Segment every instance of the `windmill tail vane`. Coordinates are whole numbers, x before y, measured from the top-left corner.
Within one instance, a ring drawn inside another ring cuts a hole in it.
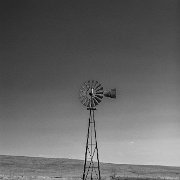
[[[113,88],[115,89],[111,89],[110,91],[104,91],[104,96],[107,97],[108,97],[116,99],[116,88]]]

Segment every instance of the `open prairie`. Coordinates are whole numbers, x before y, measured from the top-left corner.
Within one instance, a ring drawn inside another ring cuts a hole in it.
[[[79,179],[82,177],[83,167],[83,161],[81,160],[62,158],[50,158],[34,157],[16,156],[12,156],[0,155],[0,179],[4,180],[13,179],[25,180],[34,179],[58,179],[56,180],[63,179]],[[117,180],[124,179],[180,179],[180,167],[161,166],[145,165],[140,165],[120,164],[104,163],[100,164],[101,169],[101,173],[102,179],[115,179]]]

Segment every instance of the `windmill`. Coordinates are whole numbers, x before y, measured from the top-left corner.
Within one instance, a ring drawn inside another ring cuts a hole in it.
[[[98,81],[90,80],[83,83],[80,89],[79,96],[79,98],[82,104],[87,107],[88,112],[89,110],[89,115],[88,130],[86,144],[85,157],[83,175],[83,180],[95,179],[100,180],[101,178],[100,172],[99,155],[97,143],[97,137],[95,123],[94,112],[96,109],[95,107],[101,102],[104,96],[112,98],[116,98],[116,89],[112,89],[109,91],[104,91],[102,86]]]

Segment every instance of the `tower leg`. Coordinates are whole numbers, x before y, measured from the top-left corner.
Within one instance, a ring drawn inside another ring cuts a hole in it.
[[[99,156],[98,151],[96,129],[95,125],[94,112],[95,108],[88,108],[89,112],[90,112],[89,117],[88,129],[86,145],[85,157],[84,166],[83,176],[83,180],[90,180],[94,179],[99,180],[101,179],[100,172]]]

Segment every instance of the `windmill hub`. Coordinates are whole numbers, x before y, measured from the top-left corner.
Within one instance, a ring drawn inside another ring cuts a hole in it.
[[[93,94],[91,91],[89,94],[92,98]]]

